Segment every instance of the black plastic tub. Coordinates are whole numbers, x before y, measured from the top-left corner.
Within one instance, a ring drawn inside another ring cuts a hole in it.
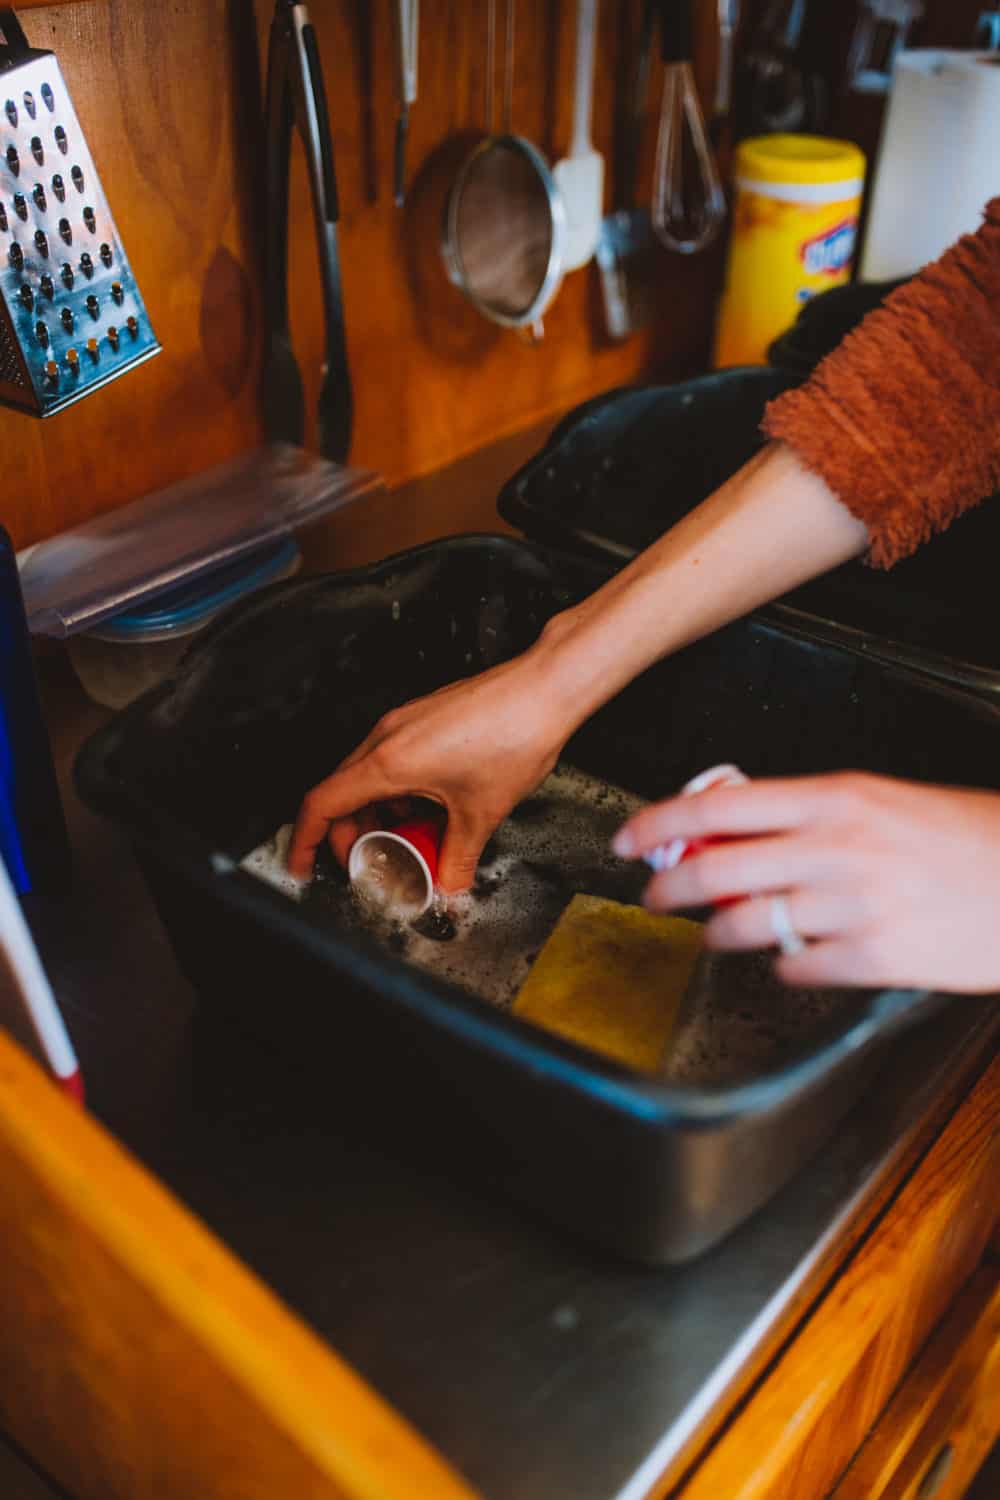
[[[764,444],[758,428],[768,401],[808,375],[808,358],[819,358],[823,347],[811,348],[800,329],[802,361],[791,369],[735,368],[671,386],[621,389],[579,406],[558,425],[538,453],[505,483],[498,500],[499,513],[528,538],[620,567],[662,535],[734,473]],[[866,649],[882,651],[889,658],[1000,699],[1000,633],[996,626],[997,559],[1000,555],[1000,495],[994,495],[888,572],[854,560],[785,595],[776,605],[777,617],[808,629],[825,620],[863,633]],[[857,298],[848,309],[861,316]]]
[[[609,391],[578,406],[557,425],[540,451],[505,484],[497,505],[504,518],[534,539],[563,550],[573,550],[598,560],[620,562],[651,542],[716,489],[765,445],[759,428],[768,402],[801,381],[795,373],[761,366],[728,369],[669,386],[629,387]]]
[[[806,379],[818,363],[829,353],[872,311],[880,305],[890,293],[906,283],[907,277],[897,280],[866,283],[856,283],[830,289],[806,302],[792,325],[772,343],[768,351],[768,363],[801,379]]]
[[[898,1028],[928,1014],[939,1001],[907,992],[860,993],[806,1050],[739,1086],[675,1087],[608,1062],[393,958],[366,938],[336,928],[237,867],[241,857],[296,812],[301,796],[394,705],[521,651],[553,612],[590,591],[608,573],[499,537],[461,537],[427,546],[354,573],[283,584],[237,608],[199,640],[173,678],[126,710],[82,749],[76,770],[84,801],[120,824],[134,841],[180,963],[208,1006],[272,1037],[275,1047],[322,1057],[327,1088],[409,1139],[425,1124],[441,1161],[459,1156],[478,1175],[529,1201],[546,1216],[630,1257],[655,1264],[683,1260],[707,1248],[767,1199],[826,1138],[857,1095]],[[993,787],[1000,777],[1000,708],[864,657],[831,631],[812,637],[748,618],[654,667],[593,718],[567,748],[569,762],[650,799],[672,791],[694,771],[731,758],[753,775],[853,767]]]
[[[1000,496],[994,494],[910,558],[899,563],[887,574],[856,563],[845,565],[787,595],[782,605],[846,624],[892,643],[897,659],[919,660],[906,649],[913,648],[924,655],[923,668],[996,696],[1000,693],[1000,679],[993,670],[1000,667],[1000,638],[994,624],[995,560],[1000,548]],[[768,356],[770,364],[803,380],[872,311],[909,278],[835,288],[807,302],[790,329],[772,344]]]

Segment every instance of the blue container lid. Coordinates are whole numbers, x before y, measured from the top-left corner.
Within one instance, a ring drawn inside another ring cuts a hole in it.
[[[103,639],[126,639],[151,631],[190,630],[227,606],[285,573],[299,559],[299,550],[293,538],[284,538],[243,556],[235,561],[163,593],[148,607],[122,613],[102,622],[96,633]]]

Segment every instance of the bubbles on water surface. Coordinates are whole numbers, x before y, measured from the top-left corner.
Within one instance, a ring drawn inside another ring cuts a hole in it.
[[[369,869],[376,899],[361,902],[345,881],[314,881],[306,897],[312,909],[328,913],[332,924],[342,930],[365,930],[393,953],[498,1005],[509,1005],[562,912],[576,891],[630,902],[638,901],[649,871],[617,859],[610,851],[610,840],[622,821],[643,804],[636,796],[566,766],[561,766],[504,822],[487,845],[472,891],[447,898],[439,891],[431,908],[412,925],[393,919],[389,902],[377,899],[378,867]],[[243,865],[282,888],[283,869],[273,870],[283,832],[247,857]]]
[[[510,1005],[566,906],[577,892],[636,904],[650,875],[645,865],[623,863],[610,852],[610,840],[620,824],[643,804],[635,795],[566,766],[559,766],[531,797],[514,810],[487,845],[472,890],[451,898],[438,891],[430,909],[414,923],[400,922],[383,903],[360,901],[331,857],[321,858],[314,881],[305,889],[284,872],[284,854],[291,829],[284,829],[242,861],[245,867],[307,905],[339,931],[362,933],[377,941],[389,953],[503,1008]],[[786,990],[775,978],[769,954],[712,955],[695,1002],[685,1005],[664,1075],[675,1083],[696,1086],[731,1084],[753,1076],[802,1050],[838,1017],[849,1016],[862,1002],[862,992]]]
[[[281,827],[271,838],[247,855],[242,862],[242,868],[259,877],[296,901],[303,900],[309,883],[289,874],[286,867],[287,854],[292,832],[292,824]]]

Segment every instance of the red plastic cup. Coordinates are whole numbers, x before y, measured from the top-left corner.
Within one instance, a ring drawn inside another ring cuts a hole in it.
[[[432,819],[424,819],[395,826],[391,831],[395,837],[410,845],[425,863],[433,887],[437,879],[442,831],[439,825]]]
[[[675,838],[665,845],[660,846],[645,857],[647,863],[657,872],[675,868],[685,859],[711,845],[729,841],[724,835],[705,839]],[[682,787],[680,795],[684,796],[702,793],[720,787],[744,785],[750,779],[735,765],[723,764],[708,769],[692,779]],[[743,896],[732,896],[719,899],[714,905],[721,906],[733,904],[741,900]]]
[[[436,881],[443,830],[433,819],[423,819],[397,825],[390,829],[373,830],[359,837],[351,848],[348,860],[348,876],[362,897],[382,907],[387,913],[410,919],[422,915],[431,905]]]

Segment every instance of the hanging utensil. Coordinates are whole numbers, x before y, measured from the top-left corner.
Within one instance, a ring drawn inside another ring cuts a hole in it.
[[[691,19],[690,0],[660,0],[661,51],[664,63],[664,79],[655,164],[652,224],[658,239],[668,248],[682,254],[697,253],[715,238],[726,216],[726,204],[713,151],[708,139],[691,66]],[[695,167],[695,181],[688,178],[687,161]],[[685,135],[690,149],[685,151]]]
[[[642,274],[650,258],[649,251],[654,244],[648,208],[636,206],[636,186],[643,121],[648,90],[653,31],[656,23],[658,0],[645,0],[634,67],[623,126],[616,174],[619,207],[604,218],[595,252],[600,275],[607,334],[612,339],[620,342],[646,321],[649,297],[643,296],[648,278]]]
[[[4,861],[0,859],[0,1027],[6,1030],[48,1070],[63,1089],[81,1105],[84,1101],[83,1078],[70,1038]]]
[[[604,167],[603,157],[594,148],[591,138],[591,121],[598,0],[579,0],[577,15],[576,54],[573,131],[569,154],[554,165],[553,176],[562,195],[566,218],[566,244],[563,269],[569,271],[585,266],[593,256],[600,231],[603,201]]]
[[[822,132],[829,113],[828,91],[823,78],[804,69],[798,58],[807,0],[770,0],[753,43],[736,72],[734,107],[736,134],[739,138],[766,133]]]
[[[848,54],[847,73],[849,87],[856,93],[888,93],[896,56],[905,45],[910,28],[923,12],[923,0],[863,0]]]
[[[546,159],[531,143],[511,131],[514,54],[514,0],[507,0],[506,19],[502,132],[494,135],[494,74],[495,0],[488,0],[487,135],[464,164],[446,202],[442,253],[449,278],[485,317],[504,326],[528,330],[535,339],[543,335],[543,315],[559,289],[563,275],[566,225],[562,198]]]
[[[337,236],[338,198],[326,98],[316,38],[306,5],[295,0],[278,0],[271,27],[268,56],[264,305],[267,331],[263,378],[265,428],[269,441],[303,445],[305,423],[302,381],[291,343],[288,308],[288,197],[292,126],[301,135],[308,167],[320,264],[326,335],[325,359],[318,409],[318,445],[321,456],[340,462],[347,457],[352,429],[353,401],[347,357]]]
[[[396,206],[401,206],[405,199],[406,157],[410,106],[417,101],[417,89],[419,22],[419,0],[397,0],[394,11],[397,73],[397,95],[399,106],[396,129],[394,161],[394,199]]]
[[[994,8],[981,12],[978,18],[973,39],[973,46],[976,50],[991,51],[1000,50],[1000,6],[994,6]]]
[[[718,45],[716,79],[713,108],[713,120],[720,120],[728,116],[732,103],[735,38],[739,23],[740,0],[717,0]]]

